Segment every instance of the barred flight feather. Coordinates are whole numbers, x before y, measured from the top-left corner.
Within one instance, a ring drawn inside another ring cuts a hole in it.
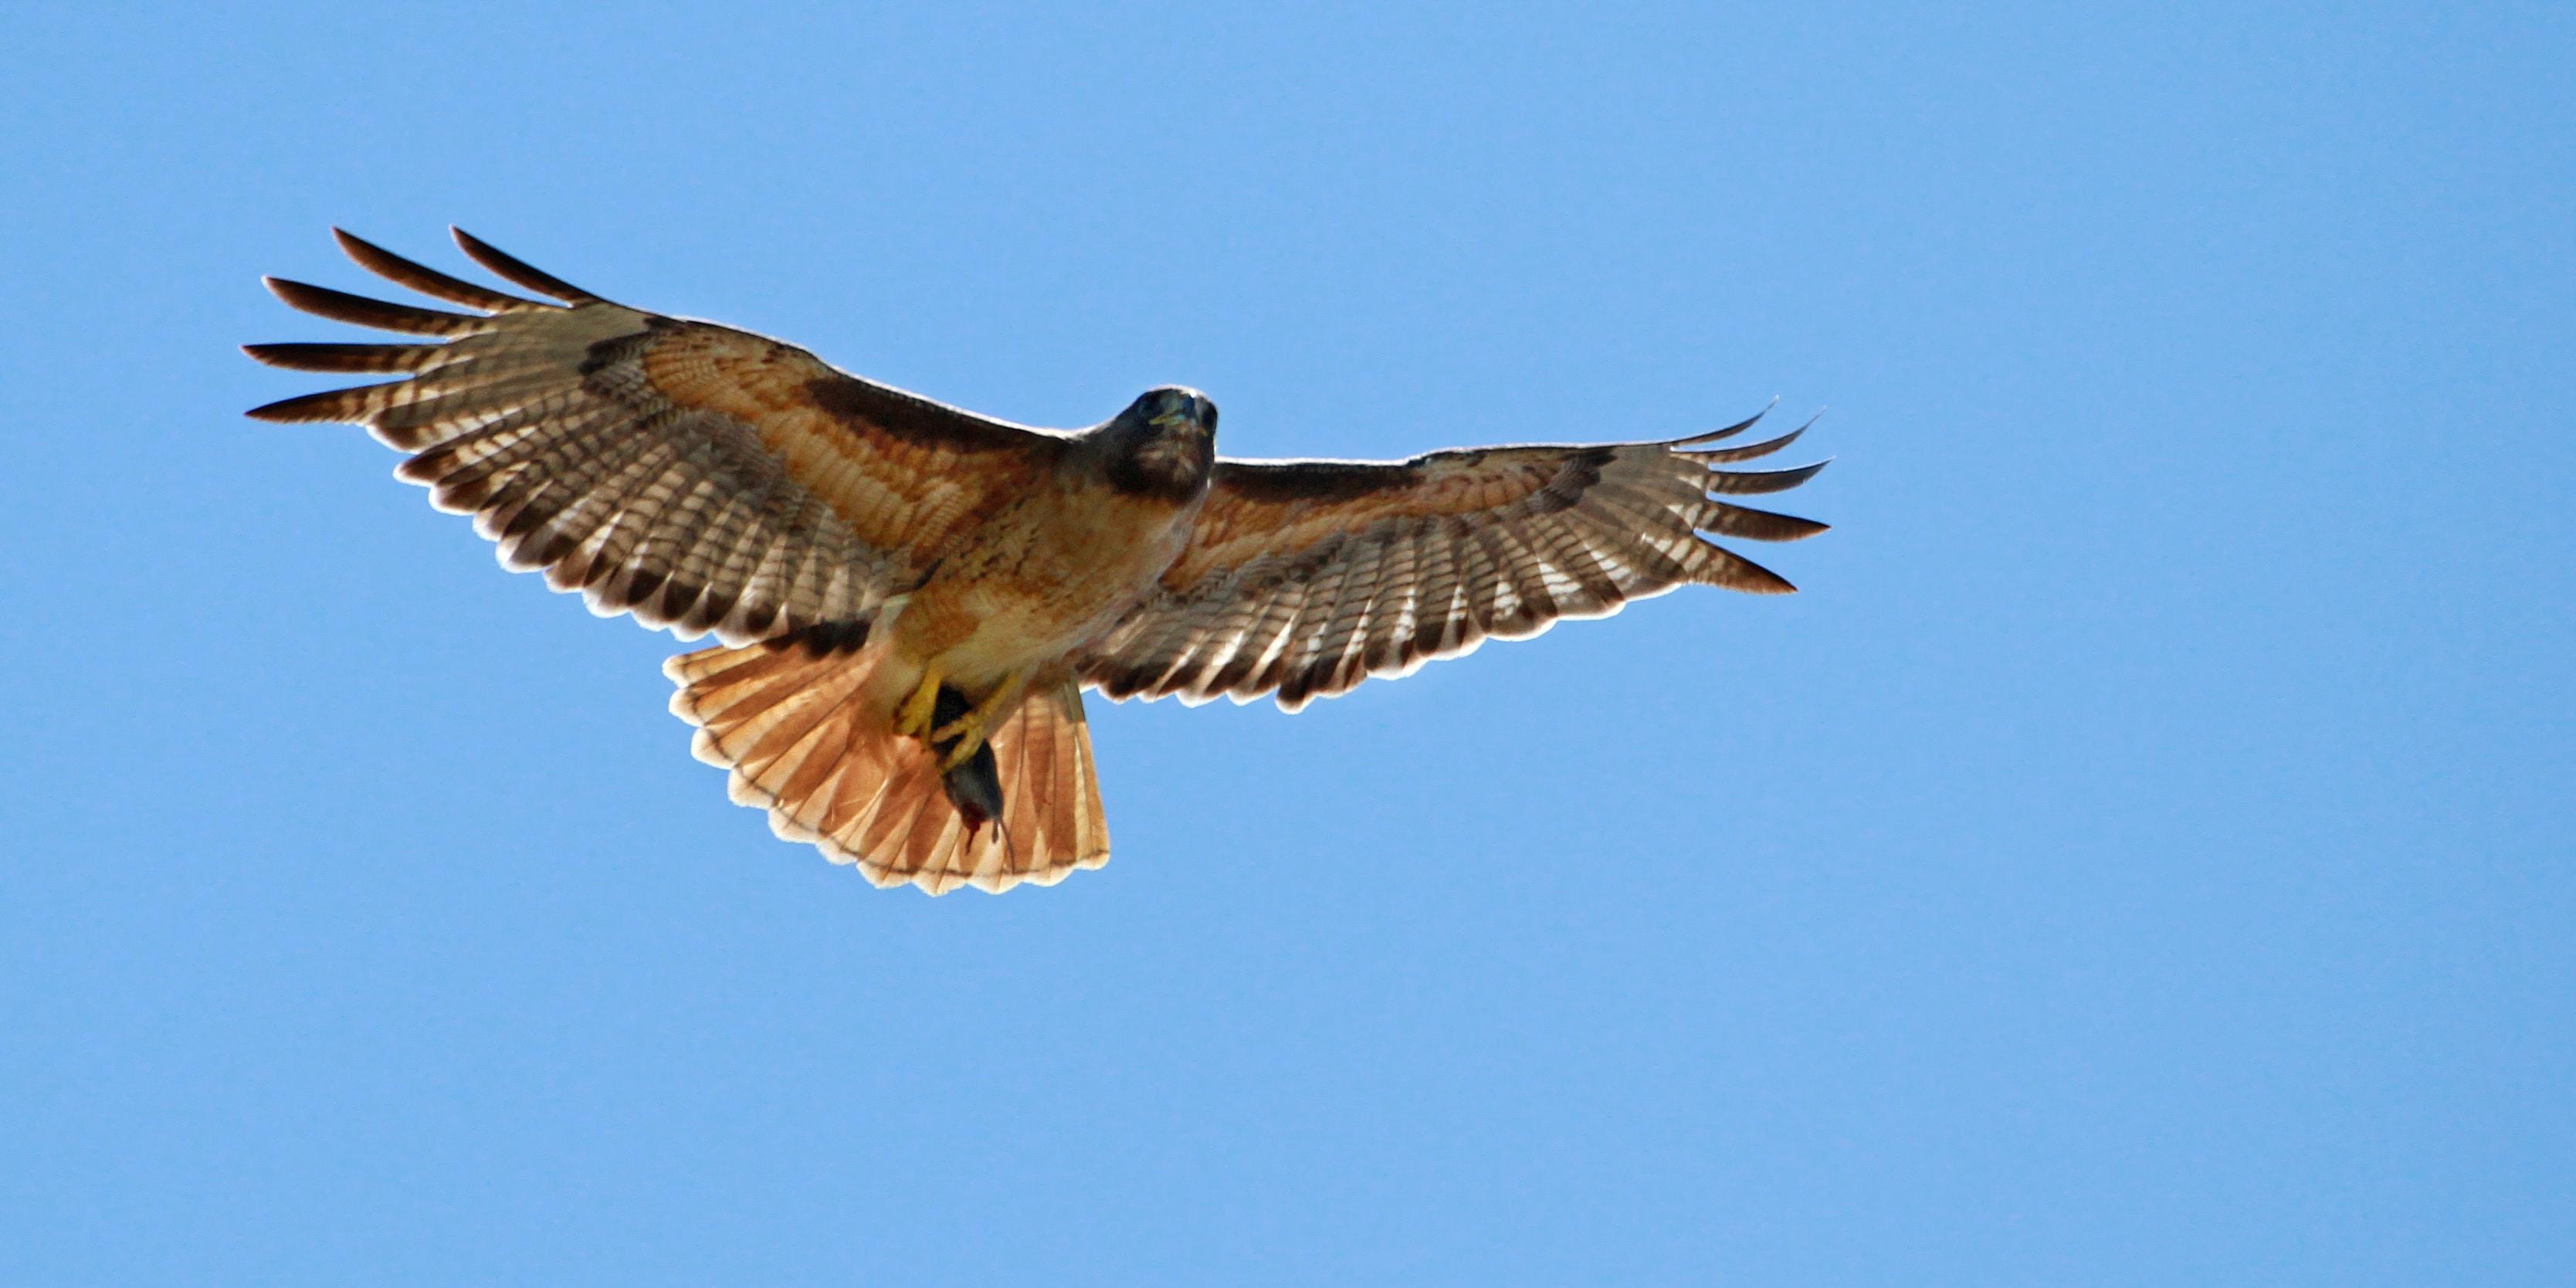
[[[1772,439],[1732,448],[1678,451],[1673,454],[1712,465],[1756,459],[1774,454],[1795,442],[1811,427],[1812,422]]]
[[[485,330],[483,317],[378,300],[286,279],[271,277],[263,280],[271,291],[291,307],[329,319],[378,330],[429,336],[466,336]]]
[[[469,282],[401,257],[336,227],[333,232],[336,243],[352,260],[376,274],[425,295],[451,303],[494,313],[544,308],[541,303]]]
[[[1402,463],[1222,461],[1190,542],[1153,594],[1081,655],[1081,678],[1112,698],[1176,696],[1192,705],[1222,695],[1242,703],[1268,694],[1284,709],[1473,649],[1486,638],[1526,638],[1563,619],[1600,616],[1693,582],[1760,594],[1794,590],[1786,580],[1699,534],[1784,542],[1826,530],[1821,523],[1720,502],[1716,496],[1778,492],[1806,482],[1823,464],[1760,472],[1714,468],[1774,454],[1796,441],[1805,428],[1743,447],[1707,447],[1751,427],[1758,416],[1716,431],[1661,443],[1494,448],[1437,452]]]
[[[487,269],[513,283],[572,305],[603,303],[599,297],[539,270],[458,228],[450,227],[451,236],[465,253]]]
[[[449,346],[431,345],[331,343],[274,343],[245,345],[245,353],[264,364],[287,369],[335,373],[411,373],[441,363],[442,355],[449,354]]]
[[[1008,501],[1061,450],[1061,440],[861,381],[767,337],[614,305],[455,229],[458,247],[495,275],[552,300],[530,299],[445,274],[335,229],[340,248],[365,270],[470,313],[401,304],[277,278],[268,285],[286,304],[331,320],[443,339],[421,344],[286,343],[244,346],[252,358],[292,370],[402,374],[406,379],[285,398],[249,413],[267,421],[349,420],[410,455],[397,476],[429,488],[435,506],[471,515],[506,568],[544,571],[550,587],[582,593],[595,613],[629,613],[646,624],[741,644],[857,617],[918,584],[944,542]],[[969,452],[986,468],[957,470],[949,462]]]

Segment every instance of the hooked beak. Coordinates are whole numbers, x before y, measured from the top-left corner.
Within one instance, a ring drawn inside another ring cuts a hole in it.
[[[1167,428],[1190,427],[1206,429],[1211,427],[1214,419],[1214,405],[1203,395],[1196,395],[1181,401],[1174,407],[1149,418],[1148,423],[1157,427]]]

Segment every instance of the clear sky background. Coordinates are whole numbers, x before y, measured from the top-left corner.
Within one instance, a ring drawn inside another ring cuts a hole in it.
[[[747,14],[654,7],[16,5],[0,8],[0,399],[0,654],[10,711],[0,787],[0,1280],[12,1284],[2564,1284],[2576,1277],[2576,542],[2576,22],[2565,5],[1994,7],[1029,7],[941,4]],[[669,642],[508,575],[354,428],[253,424],[241,409],[322,384],[241,359],[239,341],[360,338],[269,300],[261,272],[357,287],[330,223],[453,269],[451,220],[606,296],[784,335],[855,371],[1023,422],[1086,425],[1163,380],[1208,389],[1235,454],[1389,456],[1458,443],[1677,436],[1779,405],[1837,464],[1782,507],[1838,524],[1814,542],[1750,551],[1806,588],[1788,600],[1686,592],[1310,709],[1093,705],[1117,857],[1105,870],[1000,898],[875,890],[731,804],[664,707]]]

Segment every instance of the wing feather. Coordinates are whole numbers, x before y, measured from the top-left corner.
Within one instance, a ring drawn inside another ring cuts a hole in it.
[[[1404,462],[1222,461],[1186,546],[1150,597],[1085,651],[1081,677],[1113,698],[1178,695],[1186,702],[1271,695],[1287,710],[1347,690],[1371,676],[1405,674],[1430,659],[1469,652],[1487,638],[1526,638],[1565,618],[1607,615],[1629,602],[1695,582],[1757,593],[1786,592],[1791,584],[1700,534],[1782,542],[1816,534],[1825,524],[1718,501],[1719,496],[1780,492],[1809,480],[1823,463],[1784,470],[1727,470],[1716,467],[1772,455],[1797,440],[1806,428],[1740,447],[1710,447],[1758,422],[1758,416],[1714,432],[1666,442],[1488,448],[1436,452]]]
[[[332,231],[338,246],[355,262],[372,272],[429,297],[491,313],[508,312],[544,308],[539,302],[466,281],[395,254],[336,227]]]
[[[1064,437],[975,415],[842,373],[804,351],[752,333],[618,306],[455,230],[463,252],[503,279],[550,300],[531,299],[455,277],[335,230],[341,249],[368,271],[469,313],[401,304],[275,278],[268,285],[286,304],[328,319],[442,340],[412,344],[289,343],[245,346],[253,359],[294,370],[397,374],[408,378],[287,398],[249,413],[270,421],[353,421],[409,455],[397,476],[429,488],[434,505],[471,515],[507,567],[542,571],[553,588],[584,593],[593,610],[738,644],[831,624],[860,628],[885,599],[913,588],[961,533],[1021,492],[1065,450]]]
[[[408,334],[457,337],[486,331],[483,317],[378,300],[286,279],[271,277],[263,280],[269,289],[290,307],[328,319],[375,329]]]

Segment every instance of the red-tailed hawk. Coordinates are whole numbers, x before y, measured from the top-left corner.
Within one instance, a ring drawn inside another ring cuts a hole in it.
[[[457,279],[340,232],[339,245],[365,269],[470,313],[396,304],[274,278],[267,285],[291,307],[435,343],[246,345],[258,361],[296,370],[393,374],[395,380],[281,400],[248,413],[266,421],[353,421],[409,456],[397,472],[496,541],[501,562],[583,595],[593,611],[720,642],[666,664],[699,757],[729,770],[732,799],[767,809],[774,831],[857,865],[876,884],[999,890],[1103,864],[1109,849],[1081,696],[1275,699],[1284,710],[1443,658],[1694,583],[1769,594],[1793,587],[1700,534],[1778,541],[1812,536],[1824,525],[1718,499],[1793,488],[1822,467],[1747,472],[1717,467],[1778,452],[1797,432],[1744,446],[1713,446],[1754,422],[1664,442],[1447,449],[1400,462],[1252,461],[1215,456],[1216,407],[1194,389],[1158,387],[1095,428],[1059,432],[1005,423],[851,376],[792,346],[740,330],[640,311],[593,296],[456,230],[467,255],[545,302]]]

